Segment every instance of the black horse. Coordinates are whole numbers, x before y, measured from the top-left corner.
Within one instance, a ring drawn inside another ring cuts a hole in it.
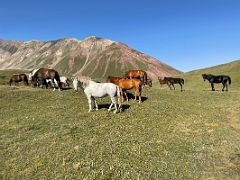
[[[174,84],[179,84],[181,88],[181,92],[182,90],[182,88],[184,84],[184,79],[180,78],[166,77],[164,77],[163,82],[165,82],[169,87],[171,91],[171,88],[172,90],[171,85],[175,91],[175,87]]]
[[[215,91],[214,84],[215,83],[222,83],[223,85],[222,91],[224,91],[225,86],[226,87],[226,91],[228,91],[228,82],[230,86],[231,82],[231,78],[229,76],[225,75],[218,75],[218,76],[210,74],[202,74],[202,76],[205,82],[206,78],[209,82],[210,84],[211,82],[212,91]]]

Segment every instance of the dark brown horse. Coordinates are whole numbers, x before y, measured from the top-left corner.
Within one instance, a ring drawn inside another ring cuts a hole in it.
[[[166,82],[170,89],[171,91],[171,85],[175,91],[175,87],[174,84],[179,84],[181,88],[181,92],[182,90],[182,88],[184,84],[184,79],[180,78],[166,77],[165,76],[163,80],[166,81]]]
[[[30,85],[28,83],[28,79],[26,74],[14,74],[16,75],[12,75],[11,79],[10,77],[9,85],[11,86],[14,81],[15,86],[16,84],[17,86],[19,82],[23,81],[25,85]]]
[[[136,100],[138,95],[139,99],[139,103],[143,102],[142,101],[141,98],[142,82],[140,80],[136,79],[121,79],[118,81],[118,85],[120,89],[120,93],[122,97],[122,102],[123,100],[123,95],[124,91],[132,89],[134,89],[135,100]],[[126,96],[127,97],[127,101],[128,101],[128,97]]]
[[[143,85],[147,85],[147,73],[145,71],[141,70],[130,70],[125,73],[125,78],[134,79],[132,78],[140,79],[143,83]]]
[[[32,77],[32,82],[33,86],[37,86],[39,85],[43,87],[45,85],[47,88],[47,84],[46,80],[48,79],[52,79],[51,80],[53,84],[54,89],[55,91],[55,87],[58,87],[60,91],[62,87],[62,85],[60,79],[59,73],[55,70],[54,69],[40,68]]]

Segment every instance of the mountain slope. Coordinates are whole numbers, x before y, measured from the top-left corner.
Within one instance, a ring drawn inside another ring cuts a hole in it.
[[[181,72],[147,55],[133,49],[122,43],[109,40],[92,36],[87,38],[82,41],[74,38],[62,39],[54,41],[45,42],[37,41],[22,42],[14,41],[8,41],[0,40],[0,69],[23,69],[30,70],[34,68],[45,67],[57,69],[61,74],[72,75],[76,75],[89,76],[93,78],[106,78],[108,75],[119,76],[123,75],[127,70],[134,69],[142,69],[146,71],[151,78],[155,79],[159,76],[169,76]]]

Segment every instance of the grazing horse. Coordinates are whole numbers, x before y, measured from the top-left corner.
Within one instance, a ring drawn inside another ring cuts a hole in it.
[[[138,95],[139,99],[139,103],[143,102],[141,101],[141,97],[142,83],[140,80],[136,79],[120,79],[118,84],[120,89],[122,100],[123,103],[123,95],[124,91],[132,89],[134,89],[135,100],[136,100]],[[128,98],[126,95],[127,100],[128,102]]]
[[[56,83],[53,83],[54,89],[55,91],[55,87],[58,87],[60,91],[62,87],[62,85],[60,81],[60,77],[57,71],[53,70],[54,69],[41,68],[40,69],[36,71],[34,75],[32,77],[32,82],[33,86],[36,86],[38,84],[42,85],[46,85],[47,86],[46,80],[49,79],[51,79],[52,82],[54,82]]]
[[[210,84],[211,82],[212,91],[215,91],[214,84],[215,83],[222,83],[223,85],[222,91],[224,91],[225,86],[226,87],[226,91],[228,91],[228,82],[230,86],[231,82],[231,78],[229,76],[225,75],[218,75],[218,76],[210,74],[202,74],[203,79],[205,82],[206,78],[209,82]]]
[[[132,78],[140,79],[143,83],[143,85],[147,85],[147,73],[145,71],[141,70],[130,70],[125,73],[125,78],[134,79]]]
[[[34,69],[29,73],[28,78],[29,76],[29,81],[32,82],[32,76],[34,76],[34,74],[40,69],[38,68],[39,69]]]
[[[168,83],[167,82],[167,81],[163,79],[162,80],[159,76],[158,79],[158,80],[161,86]]]
[[[96,107],[96,110],[98,110],[98,106],[96,100],[96,98],[101,98],[106,96],[110,96],[111,100],[111,103],[108,109],[108,111],[111,111],[112,106],[114,105],[115,109],[114,113],[116,113],[118,110],[118,109],[117,105],[119,101],[119,109],[121,108],[120,94],[120,90],[118,86],[112,83],[98,83],[90,80],[84,79],[79,79],[75,78],[73,81],[73,84],[74,88],[77,92],[78,88],[80,88],[83,90],[88,100],[89,107],[89,111],[87,112],[91,112],[93,108],[92,107],[92,101],[93,101]]]
[[[11,86],[14,81],[15,86],[16,84],[17,86],[19,82],[23,81],[26,86],[28,86],[29,85],[27,75],[25,74],[16,74],[12,75],[12,76],[9,81],[9,85]]]
[[[166,81],[166,82],[170,89],[171,91],[171,85],[175,91],[175,87],[174,84],[179,84],[181,88],[181,92],[182,90],[182,88],[184,84],[184,79],[180,78],[166,77],[165,76],[163,80]]]
[[[123,77],[119,77],[109,76],[108,77],[106,82],[108,83],[112,83],[116,85],[119,85],[119,80],[124,79]],[[125,90],[123,90],[123,94],[125,95],[126,99],[128,99],[127,95],[127,91]]]
[[[62,82],[62,86],[67,87],[71,86],[69,84],[69,82],[70,80],[66,77],[65,76],[61,76],[60,79],[61,84]],[[52,81],[51,79],[47,79],[46,82],[46,83],[51,85],[53,87],[55,86],[53,84],[54,82],[56,86],[57,84],[57,82],[55,78],[53,83]]]
[[[68,87],[69,87],[70,83],[69,85],[70,79],[65,76],[61,76],[60,78],[60,82],[61,82],[63,86]]]

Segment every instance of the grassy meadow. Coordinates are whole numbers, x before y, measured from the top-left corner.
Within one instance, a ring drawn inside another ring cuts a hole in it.
[[[88,107],[87,100],[82,91],[75,92],[71,89],[60,91],[62,92],[28,87],[22,85],[9,87],[7,83],[9,76],[13,71],[0,71],[0,179],[144,179],[240,179],[240,73],[235,72],[235,65],[229,72],[233,79],[228,92],[220,92],[221,86],[216,86],[217,91],[212,92],[209,83],[203,81],[201,77],[202,70],[187,73],[183,75],[186,81],[185,89],[182,93],[180,87],[176,85],[177,90],[171,92],[166,86],[162,87],[155,81],[152,88],[143,88],[144,102],[140,104],[132,99],[128,102],[124,102],[124,112],[116,114],[106,111],[110,103],[110,98],[98,99],[99,110],[88,113]]]

